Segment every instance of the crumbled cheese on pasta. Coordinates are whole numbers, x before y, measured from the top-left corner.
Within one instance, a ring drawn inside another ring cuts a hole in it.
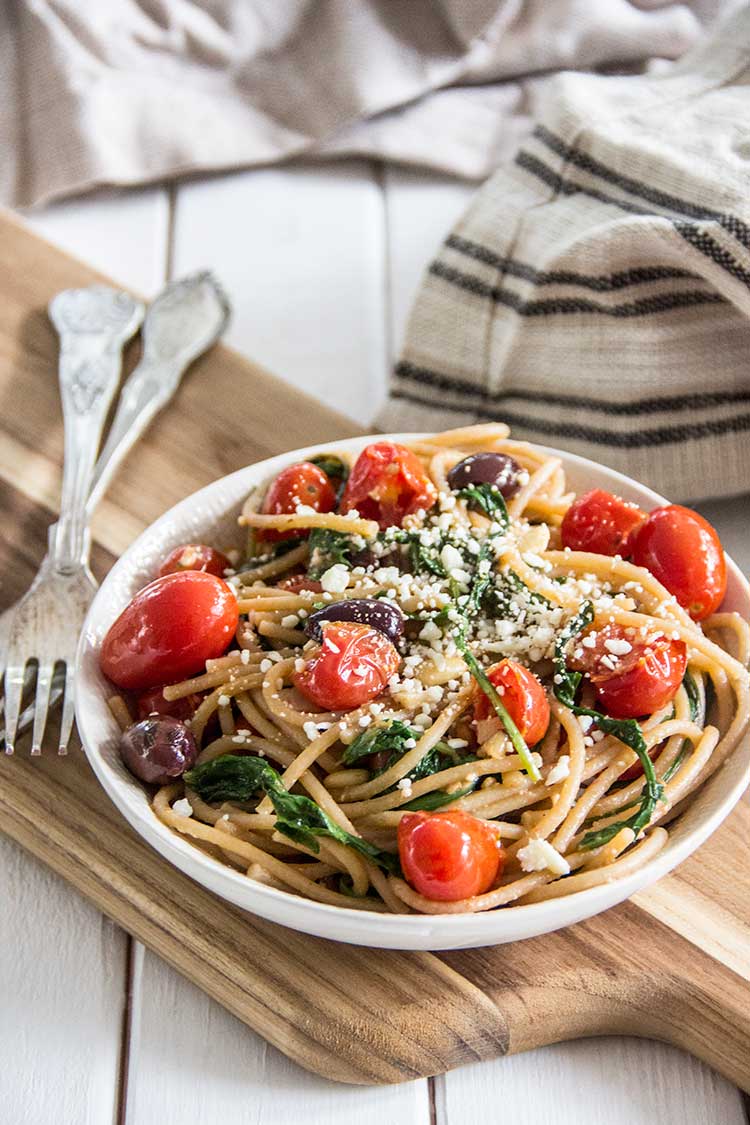
[[[281,620],[281,627],[289,629],[294,629],[299,623],[299,618],[297,614],[291,614],[284,616]]]
[[[313,721],[309,720],[303,724],[303,731],[307,739],[311,742],[317,738],[319,733],[317,725]]]
[[[349,581],[349,570],[344,564],[336,563],[323,573],[320,580],[323,591],[327,593],[343,593],[347,588]]]
[[[613,639],[606,638],[604,642],[604,646],[609,653],[618,656],[628,654],[632,649],[632,645],[626,640],[617,638]]]
[[[558,760],[546,776],[546,785],[552,785],[564,780],[570,775],[570,759],[569,755],[561,755]]]
[[[187,798],[181,798],[173,804],[172,809],[178,816],[191,817],[193,813],[193,809],[192,806]]]
[[[242,649],[240,653],[240,659],[242,664],[245,665],[249,664],[250,660],[250,649]]]
[[[229,706],[231,701],[231,697],[223,693],[218,696],[218,701],[217,699],[218,706],[223,707]]]
[[[570,866],[568,862],[546,839],[531,839],[527,845],[520,849],[517,854],[522,870],[526,872],[534,872],[547,870],[555,875],[567,875],[570,871]]]
[[[412,779],[408,777],[404,777],[397,782],[397,787],[403,794],[407,798],[411,797],[412,793]]]

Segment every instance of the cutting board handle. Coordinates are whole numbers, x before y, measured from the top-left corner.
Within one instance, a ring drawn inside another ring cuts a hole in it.
[[[513,1054],[569,1039],[605,1035],[633,1035],[674,1044],[703,1060],[743,1089],[750,1091],[750,989],[747,978],[721,960],[721,947],[706,952],[629,901],[614,910],[555,934],[511,945],[438,955],[476,985],[480,993],[494,1000],[507,1028],[507,1052]]]

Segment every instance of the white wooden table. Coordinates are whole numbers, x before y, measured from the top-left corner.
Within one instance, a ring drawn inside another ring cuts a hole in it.
[[[443,1077],[392,1088],[344,1088],[301,1071],[102,916],[21,849],[0,836],[0,1122],[10,1125],[249,1125],[453,1125],[513,1121],[562,1125],[746,1125],[745,1103],[739,1091],[699,1062],[672,1048],[646,1041],[609,1039],[555,1046],[517,1057],[466,1068]],[[384,398],[387,372],[396,353],[421,270],[473,191],[451,181],[351,162],[258,171],[62,204],[26,217],[34,228],[54,242],[146,295],[155,293],[167,279],[206,265],[216,270],[235,306],[228,342],[292,383],[318,395],[361,423],[368,423]],[[750,541],[740,502],[705,507],[731,550],[750,569]]]

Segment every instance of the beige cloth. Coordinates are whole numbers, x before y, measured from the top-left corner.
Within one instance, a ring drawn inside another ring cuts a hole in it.
[[[302,154],[378,156],[480,179],[513,151],[527,131],[548,73],[562,68],[639,67],[653,56],[674,60],[699,39],[704,25],[739,0],[371,0],[6,0],[0,10],[0,201],[23,207],[103,184],[134,185],[187,173],[265,164]]]
[[[387,430],[429,429],[493,418],[510,422],[514,435],[559,446],[601,461],[642,480],[673,499],[731,495],[750,491],[750,7],[745,6],[709,40],[663,75],[623,77],[565,74],[549,85],[537,128],[512,161],[491,177],[432,263],[412,313],[403,356],[395,371],[391,400],[379,422]]]

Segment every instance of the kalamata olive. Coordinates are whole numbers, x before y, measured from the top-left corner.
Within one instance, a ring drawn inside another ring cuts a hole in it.
[[[332,603],[310,615],[306,622],[305,629],[308,636],[319,642],[322,638],[321,626],[327,621],[351,621],[367,625],[381,632],[393,642],[403,633],[404,619],[400,610],[392,604],[380,599],[351,599]]]
[[[506,500],[514,496],[521,486],[520,475],[522,471],[520,464],[511,456],[492,452],[479,452],[465,458],[454,466],[447,475],[448,482],[452,490],[457,491],[471,484],[488,484],[495,485]]]
[[[121,735],[120,748],[121,757],[128,769],[139,779],[150,784],[167,784],[178,778],[196,762],[197,748],[193,735],[184,723],[170,716],[161,716],[157,718],[147,718],[132,725]]]

